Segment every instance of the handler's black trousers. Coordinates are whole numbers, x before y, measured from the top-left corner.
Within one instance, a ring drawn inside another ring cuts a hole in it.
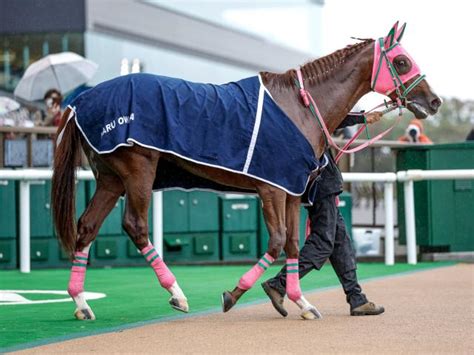
[[[355,253],[345,227],[344,220],[336,205],[335,198],[336,195],[331,194],[325,198],[315,201],[315,203],[309,210],[309,216],[311,224],[311,232],[299,254],[299,277],[302,278],[312,270],[315,269],[320,270],[328,258],[329,258],[346,294],[346,298],[352,309],[366,303],[367,299],[357,281]],[[269,280],[269,284],[280,292],[281,296],[286,294],[286,266],[284,266],[280,272],[273,278]]]

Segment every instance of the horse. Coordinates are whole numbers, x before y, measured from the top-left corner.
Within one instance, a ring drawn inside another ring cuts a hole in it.
[[[398,27],[398,21],[386,36],[378,39],[359,39],[356,43],[281,74],[266,72],[259,73],[257,114],[269,115],[261,101],[277,106],[272,108],[285,117],[272,122],[283,127],[287,134],[281,138],[278,133],[268,138],[278,140],[278,146],[286,142],[302,150],[291,151],[294,156],[268,156],[260,161],[266,166],[259,176],[246,173],[248,166],[240,171],[204,163],[165,149],[155,148],[131,139],[108,150],[99,151],[83,130],[87,118],[81,118],[81,108],[67,107],[59,127],[52,182],[52,198],[53,218],[59,240],[73,261],[68,290],[76,305],[75,317],[80,320],[94,320],[95,316],[84,297],[84,282],[89,250],[103,221],[112,209],[119,197],[126,195],[126,205],[122,224],[124,229],[154,270],[161,286],[171,294],[169,302],[174,309],[185,312],[189,310],[187,299],[174,276],[149,240],[147,214],[153,189],[167,166],[177,167],[193,176],[228,188],[256,193],[260,198],[266,225],[270,236],[267,252],[240,280],[232,291],[225,291],[222,296],[223,311],[228,312],[278,257],[283,249],[287,258],[287,294],[289,299],[298,305],[302,319],[318,319],[320,315],[316,308],[305,299],[300,288],[298,270],[299,245],[298,230],[302,191],[292,191],[262,177],[266,174],[275,174],[275,182],[292,175],[292,171],[279,172],[279,163],[294,169],[295,180],[302,181],[305,189],[309,188],[323,162],[326,145],[325,135],[311,112],[302,102],[317,97],[317,112],[331,134],[361,97],[372,90],[384,94],[413,113],[419,120],[435,114],[442,101],[432,90],[413,59],[400,44],[406,26]],[[87,157],[97,182],[95,194],[75,225],[75,171],[81,156],[81,146]],[[115,121],[104,126],[96,141],[103,140],[118,130],[118,125],[136,125],[140,116],[135,112],[126,112]],[[92,112],[106,112],[98,98],[109,93],[105,83],[105,89],[93,88],[81,103]],[[255,127],[265,120],[254,124],[252,137],[247,137],[255,152],[248,150],[247,159],[258,150],[255,146],[266,136]],[[121,89],[108,101],[128,102],[127,93]],[[172,133],[158,132],[169,145],[182,133]],[[167,78],[166,84],[172,100],[180,95],[173,93],[175,81]],[[246,136],[236,129],[229,135],[222,134],[222,140]],[[300,163],[298,154],[308,154],[309,150],[314,160]],[[156,100],[149,96],[136,110],[141,110],[143,105],[154,105]],[[150,140],[154,127],[147,126],[142,133]],[[199,119],[193,129],[213,118],[207,116]],[[207,141],[214,148],[224,149],[222,142]],[[134,86],[136,77],[126,78],[130,87]],[[169,102],[162,97],[162,103],[169,113],[173,109],[166,106]],[[230,96],[239,95],[244,81]],[[219,86],[212,86],[212,92],[224,93]],[[191,135],[187,135],[179,144],[195,138]],[[199,85],[198,90],[206,90],[211,86]],[[190,118],[183,127],[194,124]],[[185,82],[186,88],[196,84]],[[130,105],[139,100],[134,96]],[[232,110],[239,102],[226,109]],[[178,104],[175,110],[182,110]],[[253,166],[256,172],[260,166]],[[226,154],[226,159],[234,158]]]

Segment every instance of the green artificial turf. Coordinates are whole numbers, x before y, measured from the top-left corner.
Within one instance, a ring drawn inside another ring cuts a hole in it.
[[[87,271],[86,291],[106,293],[106,298],[88,301],[98,320],[90,322],[76,321],[73,316],[74,304],[70,302],[46,304],[14,305],[0,305],[0,351],[24,346],[56,340],[61,337],[68,338],[111,330],[115,327],[123,327],[138,322],[157,321],[171,317],[185,316],[171,309],[167,301],[170,295],[160,287],[152,270],[144,267],[130,268],[96,269],[92,268]],[[191,313],[210,311],[216,311],[221,307],[220,298],[222,291],[233,288],[242,274],[248,270],[250,266],[176,266],[171,267],[188,299]],[[0,290],[65,290],[69,279],[69,270],[35,270],[28,274],[23,274],[17,271],[0,271]],[[358,275],[360,280],[448,265],[451,263],[420,263],[415,266],[404,264],[392,266],[371,263],[359,264]],[[308,274],[302,281],[302,289],[307,291],[338,285],[338,280],[330,266],[325,266],[321,271]],[[254,288],[244,295],[239,304],[265,299],[265,295],[258,283]],[[281,266],[272,266],[265,274],[263,280],[274,275]],[[32,294],[23,296],[35,301],[44,297]],[[49,299],[63,298],[66,296],[48,295]]]

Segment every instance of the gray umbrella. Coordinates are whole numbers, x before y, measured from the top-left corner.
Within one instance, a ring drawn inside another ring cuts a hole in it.
[[[64,93],[74,89],[90,80],[97,71],[98,65],[91,61],[84,58],[76,53],[67,52],[49,55],[31,64],[28,68],[14,91],[15,96],[31,101],[42,99],[47,91],[54,88]]]

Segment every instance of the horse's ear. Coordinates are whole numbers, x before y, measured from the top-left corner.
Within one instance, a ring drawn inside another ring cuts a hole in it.
[[[406,28],[406,24],[405,22],[402,26],[397,32],[395,37],[397,42],[400,42],[404,34],[405,28]]]
[[[390,47],[393,43],[395,39],[395,36],[397,32],[398,26],[398,20],[393,26],[386,37],[385,36],[384,42],[385,48],[386,48]]]

